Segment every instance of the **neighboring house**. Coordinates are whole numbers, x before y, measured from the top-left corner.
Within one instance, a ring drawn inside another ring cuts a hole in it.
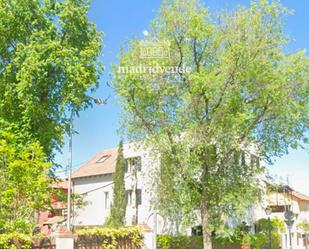
[[[51,205],[47,211],[40,212],[38,223],[41,232],[45,234],[49,234],[52,232],[53,228],[54,227],[65,222],[66,220],[67,203],[64,201],[60,200],[58,196],[54,194],[51,198]],[[52,188],[57,191],[61,194],[66,195],[68,190],[68,182],[66,181],[58,180],[52,184]]]
[[[110,207],[113,197],[113,182],[112,175],[115,171],[118,152],[118,148],[106,149],[98,153],[92,158],[73,173],[72,177],[73,193],[81,195],[87,204],[82,208],[74,210],[73,226],[99,226],[103,225],[110,212]],[[126,216],[126,225],[148,223],[152,223],[153,218],[152,199],[153,188],[151,183],[153,179],[150,178],[148,172],[153,168],[149,159],[149,151],[138,149],[137,145],[133,143],[124,143],[123,148],[124,157],[126,162],[125,184],[127,205]]]
[[[288,210],[292,211],[295,215],[294,219],[294,223],[291,230],[292,248],[297,249],[305,249],[309,248],[309,241],[306,232],[299,228],[297,225],[304,221],[309,221],[309,197],[292,189],[291,187],[287,186],[282,186],[279,190],[275,191],[273,190],[266,194],[258,207],[255,207],[253,214],[254,219],[253,222],[262,218],[267,218],[265,211],[265,207],[270,207],[272,211],[270,218],[274,218],[276,217],[282,220],[285,220],[285,212]],[[281,248],[286,249],[290,248],[289,231],[287,228],[286,232],[282,234],[281,243]],[[271,188],[271,184],[266,183],[265,189],[267,188]]]

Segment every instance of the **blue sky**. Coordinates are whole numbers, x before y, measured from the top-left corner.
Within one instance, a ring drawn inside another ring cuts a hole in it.
[[[117,95],[105,84],[110,82],[110,62],[117,62],[120,47],[126,41],[134,36],[141,36],[144,29],[147,30],[150,21],[154,18],[162,1],[156,0],[92,0],[89,15],[90,20],[96,24],[98,29],[105,33],[104,42],[105,47],[103,51],[104,55],[102,59],[105,69],[100,81],[100,87],[92,96],[104,98],[110,96],[107,106],[96,106],[80,113],[80,117],[75,119],[74,125],[79,134],[74,136],[73,145],[73,167],[75,168],[87,160],[97,152],[105,148],[116,146],[120,138],[117,132],[119,127],[120,111],[120,107],[117,103]],[[290,184],[297,189],[309,195],[309,156],[308,151],[300,150],[292,151],[288,155],[281,158],[276,161],[275,165],[268,167],[271,173],[281,176],[285,179],[289,177]],[[309,42],[309,34],[308,30],[309,20],[309,0],[283,0],[282,4],[294,10],[294,14],[286,19],[286,32],[294,39],[288,48],[291,51],[296,51],[303,48],[308,48]],[[229,9],[234,7],[239,4],[243,4],[248,5],[250,1],[246,0],[205,0],[205,5],[209,8],[211,12],[215,12],[221,9]],[[68,152],[67,146],[65,146],[62,154],[57,154],[57,159],[62,165],[66,165]]]

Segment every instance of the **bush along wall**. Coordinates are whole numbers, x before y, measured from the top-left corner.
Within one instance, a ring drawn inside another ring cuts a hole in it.
[[[77,230],[76,233],[79,241],[96,241],[102,243],[103,247],[107,249],[114,249],[118,248],[121,243],[125,243],[126,245],[130,244],[132,249],[135,248],[140,248],[143,244],[143,231],[136,227],[124,227],[119,229],[111,228],[92,228]]]
[[[241,244],[242,245],[248,245],[252,249],[262,249],[267,247],[269,243],[269,236],[268,232],[269,226],[269,221],[266,219],[260,219],[255,223],[256,231],[255,235],[251,233],[246,229],[246,225],[242,224],[238,227],[236,227],[233,233],[230,237],[216,237],[212,238],[213,248],[216,249],[229,249],[242,248]],[[161,235],[157,235],[157,245],[158,249],[203,249],[203,243],[202,236],[179,236]],[[277,218],[273,218],[271,222],[273,249],[280,249],[281,233],[285,232],[285,228],[284,221]]]
[[[203,241],[202,236],[185,236],[179,235],[181,236],[161,235],[157,235],[157,248],[160,249],[202,249],[203,247]]]
[[[16,232],[11,232],[13,233],[0,234],[0,249],[30,249],[32,244],[32,239],[30,235],[27,235]]]

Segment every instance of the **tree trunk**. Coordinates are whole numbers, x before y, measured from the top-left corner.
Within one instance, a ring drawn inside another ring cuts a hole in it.
[[[206,198],[204,193],[202,193],[201,200],[201,215],[203,238],[203,249],[212,249],[211,232],[209,226],[209,215],[207,206],[206,202]]]

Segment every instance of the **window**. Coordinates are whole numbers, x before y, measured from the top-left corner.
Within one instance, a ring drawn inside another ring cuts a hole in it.
[[[109,155],[106,155],[102,156],[98,161],[97,159],[96,163],[102,163],[111,156]]]
[[[125,161],[125,173],[128,173],[129,171],[129,161],[127,158]]]
[[[142,190],[141,189],[137,189],[136,192],[136,205],[141,205],[142,203]]]
[[[235,150],[233,153],[234,160],[234,164],[238,165],[240,160],[240,151]]]
[[[252,167],[256,166],[254,167],[259,167],[260,165],[260,161],[259,157],[256,156],[252,154],[250,156],[250,166]]]
[[[109,192],[104,192],[105,197],[104,204],[105,209],[106,209],[110,208],[108,207],[109,201]]]
[[[127,205],[131,205],[132,203],[132,190],[127,190],[126,193],[126,203]]]
[[[241,154],[241,165],[244,166],[246,165],[246,155],[244,151],[242,151]]]
[[[141,157],[133,157],[131,158],[127,158],[125,161],[125,171],[126,173],[130,172],[134,169],[137,169],[137,171],[141,171]]]
[[[63,212],[64,214],[64,209],[54,209],[52,212],[52,216],[63,216],[64,215]]]
[[[131,166],[136,168],[138,170],[136,171],[141,171],[141,157],[135,157],[131,159]]]

